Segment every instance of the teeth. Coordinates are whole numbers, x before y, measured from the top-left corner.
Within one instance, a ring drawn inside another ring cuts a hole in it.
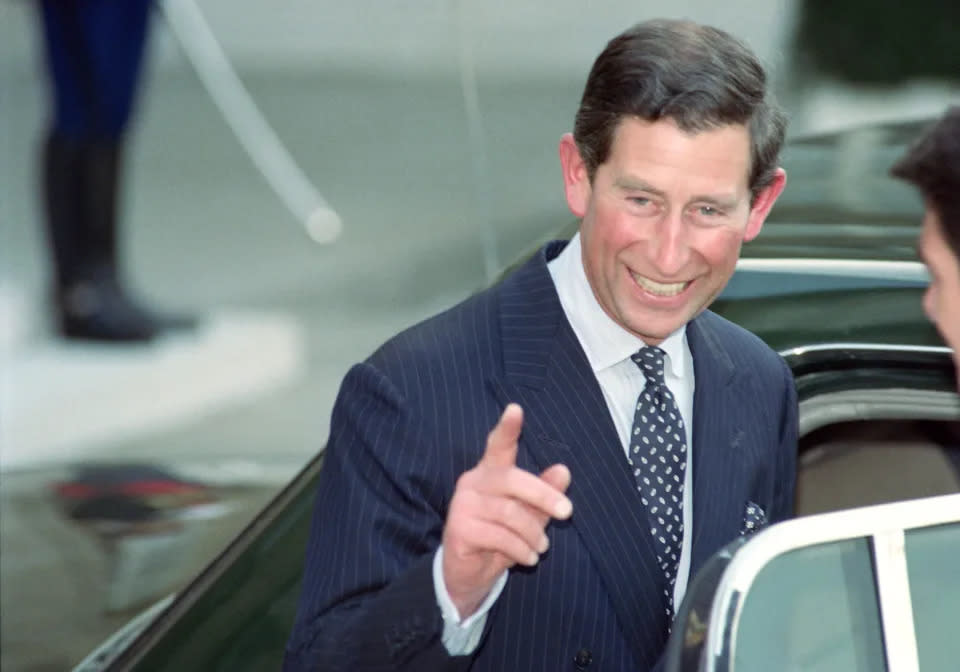
[[[656,282],[648,278],[634,274],[633,275],[634,278],[641,287],[651,293],[661,296],[674,296],[683,291],[687,284],[686,282],[664,284]]]

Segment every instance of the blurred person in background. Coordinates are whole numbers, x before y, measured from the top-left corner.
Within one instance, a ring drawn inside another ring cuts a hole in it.
[[[892,174],[916,186],[925,199],[925,212],[918,250],[930,273],[931,281],[924,298],[924,308],[928,316],[937,326],[945,341],[952,349],[960,386],[960,106],[952,106],[908,151],[892,168]]]
[[[111,342],[148,342],[166,329],[191,327],[193,320],[185,316],[157,315],[133,300],[123,280],[121,230],[118,213],[123,169],[123,155],[141,74],[152,0],[39,0],[39,6],[46,65],[51,91],[51,112],[42,151],[42,190],[48,242],[53,268],[53,308],[57,329],[64,338]]]
[[[561,137],[559,152],[567,204],[581,225],[572,240],[551,242],[497,285],[395,337],[346,375],[335,403],[319,481],[298,612],[283,663],[286,670],[449,670],[549,672],[572,669],[648,671],[658,664],[689,579],[712,554],[736,538],[793,515],[798,403],[791,373],[783,360],[759,339],[706,309],[733,274],[743,241],[754,239],[787,181],[778,159],[787,123],[768,92],[766,74],[750,48],[723,31],[687,21],[643,22],[610,41],[591,68],[572,132]]]

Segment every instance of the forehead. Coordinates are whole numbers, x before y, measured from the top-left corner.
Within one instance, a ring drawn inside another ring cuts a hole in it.
[[[741,124],[727,125],[692,133],[681,129],[672,119],[649,121],[635,117],[624,117],[615,130],[607,163],[617,171],[665,172],[672,169],[686,174],[690,180],[700,179],[708,181],[741,182],[745,185],[749,177],[750,159],[750,140],[748,127]],[[637,175],[645,178],[649,175]]]

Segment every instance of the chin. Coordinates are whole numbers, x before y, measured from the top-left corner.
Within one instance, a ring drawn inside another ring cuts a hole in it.
[[[677,323],[671,326],[665,326],[660,323],[656,323],[653,327],[650,320],[638,320],[631,326],[629,330],[646,341],[662,341],[680,328],[685,322]]]
[[[681,312],[675,312],[669,315],[661,313],[646,311],[635,314],[630,322],[630,330],[645,337],[664,339],[679,329],[692,319],[696,313],[691,314],[688,309]]]

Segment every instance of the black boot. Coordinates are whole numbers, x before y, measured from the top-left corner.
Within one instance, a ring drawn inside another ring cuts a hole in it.
[[[48,247],[50,251],[54,277],[53,284],[58,288],[67,286],[79,277],[82,263],[82,223],[82,185],[79,177],[81,173],[82,150],[79,142],[68,139],[56,133],[51,133],[45,142],[43,150],[42,189]]]
[[[108,270],[99,273],[93,272],[87,273],[84,278],[59,289],[55,298],[59,319],[60,334],[68,339],[110,342],[148,342],[157,336],[165,329],[177,326],[188,327],[194,323],[187,318],[176,322],[163,320],[131,300],[117,282],[114,274]]]
[[[54,134],[48,143],[46,175],[48,220],[57,271],[55,302],[60,332],[65,338],[112,342],[147,342],[165,330],[193,327],[194,319],[187,317],[157,315],[137,304],[124,289],[120,277],[118,254],[117,196],[120,173],[120,144],[112,141],[73,143]]]

